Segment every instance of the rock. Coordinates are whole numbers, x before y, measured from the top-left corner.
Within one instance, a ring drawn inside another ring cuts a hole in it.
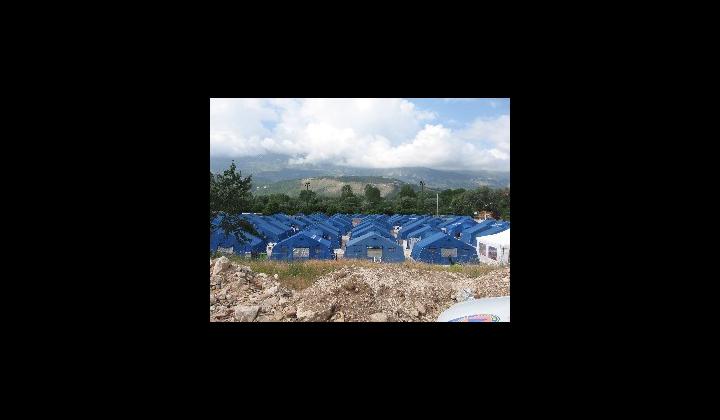
[[[264,294],[269,295],[267,296],[274,295],[278,290],[278,286],[274,286],[272,287],[271,287],[264,292]]]
[[[210,310],[213,311],[215,310],[215,306],[214,305],[210,307]]]
[[[297,317],[299,320],[311,322],[322,322],[326,321],[330,319],[334,313],[335,305],[332,305],[331,307],[318,312],[319,311],[308,310],[304,311],[300,310],[297,310]]]
[[[386,314],[381,312],[379,312],[371,315],[370,316],[370,322],[387,322],[388,318]]]
[[[210,284],[212,285],[216,285],[217,287],[221,287],[222,281],[223,280],[221,276],[217,275],[213,275],[210,279]]]
[[[256,322],[274,322],[276,321],[274,316],[270,315],[261,315],[257,317]]]
[[[210,267],[214,266],[213,265],[212,259],[210,259]]]
[[[216,275],[226,270],[230,265],[230,261],[227,257],[223,256],[216,260],[215,264],[213,268],[213,275]]]
[[[279,305],[284,305],[290,300],[285,297],[281,297],[278,302]]]
[[[462,289],[460,290],[459,290],[455,296],[455,297],[458,302],[462,302],[468,300],[473,300],[474,296],[471,290],[469,289]]]
[[[417,309],[413,308],[412,308],[409,313],[412,317],[418,317],[419,315],[419,311]]]
[[[272,296],[262,301],[260,305],[261,309],[265,312],[269,312],[272,307],[278,302],[278,297],[274,296]]]
[[[258,273],[257,276],[262,278],[266,278],[268,275],[265,273]]]
[[[252,322],[256,317],[259,311],[260,307],[258,306],[249,306],[239,305],[234,308],[234,313],[235,319],[239,322]]]
[[[420,315],[424,315],[426,313],[426,309],[424,305],[422,303],[418,302],[417,304],[416,302],[416,308],[418,312]]]
[[[275,280],[278,280],[279,278],[278,274],[274,274],[273,276]]]
[[[286,307],[282,312],[283,316],[286,317],[290,318],[291,317],[295,317],[297,313],[296,308],[296,307],[291,305],[291,306]]]

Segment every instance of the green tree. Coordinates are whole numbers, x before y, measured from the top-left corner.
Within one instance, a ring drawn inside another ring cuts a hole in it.
[[[409,197],[416,198],[416,194],[411,185],[406,184],[401,187],[399,194],[398,192],[398,198],[402,199],[404,197]]]
[[[347,184],[346,184],[342,186],[341,191],[341,199],[349,198],[350,197],[354,197],[354,196],[351,185]]]
[[[239,237],[244,237],[240,231],[245,230],[257,235],[257,231],[247,221],[243,220],[239,217],[243,211],[248,211],[251,209],[253,202],[251,191],[252,187],[252,175],[243,178],[240,171],[237,171],[234,160],[228,169],[222,173],[215,175],[210,172],[210,228],[212,231],[212,221],[220,215],[220,227],[228,234],[233,233]]]
[[[365,199],[370,203],[374,205],[380,202],[381,198],[381,194],[380,189],[370,184],[367,184],[364,191]]]

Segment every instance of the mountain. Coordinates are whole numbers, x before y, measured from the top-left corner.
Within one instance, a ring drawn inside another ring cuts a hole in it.
[[[363,168],[343,167],[335,165],[288,165],[288,156],[268,154],[259,156],[239,158],[235,159],[236,165],[244,176],[252,174],[255,185],[268,185],[280,182],[293,180],[299,183],[306,178],[335,177],[345,177],[349,176],[364,177],[381,177],[416,185],[422,180],[427,188],[436,189],[461,188],[470,189],[485,185],[495,188],[510,187],[510,172],[486,171],[482,170],[472,171],[459,170],[455,171],[439,170],[421,167],[389,168]],[[217,173],[228,168],[232,159],[226,158],[210,158],[210,171]],[[288,187],[277,186],[278,189],[290,188],[288,183]]]

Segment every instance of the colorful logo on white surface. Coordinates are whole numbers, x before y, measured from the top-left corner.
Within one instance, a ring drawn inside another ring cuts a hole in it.
[[[476,315],[471,315],[453,319],[447,322],[500,322],[500,318],[496,315],[492,314],[474,314]]]

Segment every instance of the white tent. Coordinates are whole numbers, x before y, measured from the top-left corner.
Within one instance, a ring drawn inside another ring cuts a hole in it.
[[[489,263],[510,263],[510,228],[501,232],[495,234],[484,236],[480,236],[476,238],[477,244],[477,251],[480,262]]]

